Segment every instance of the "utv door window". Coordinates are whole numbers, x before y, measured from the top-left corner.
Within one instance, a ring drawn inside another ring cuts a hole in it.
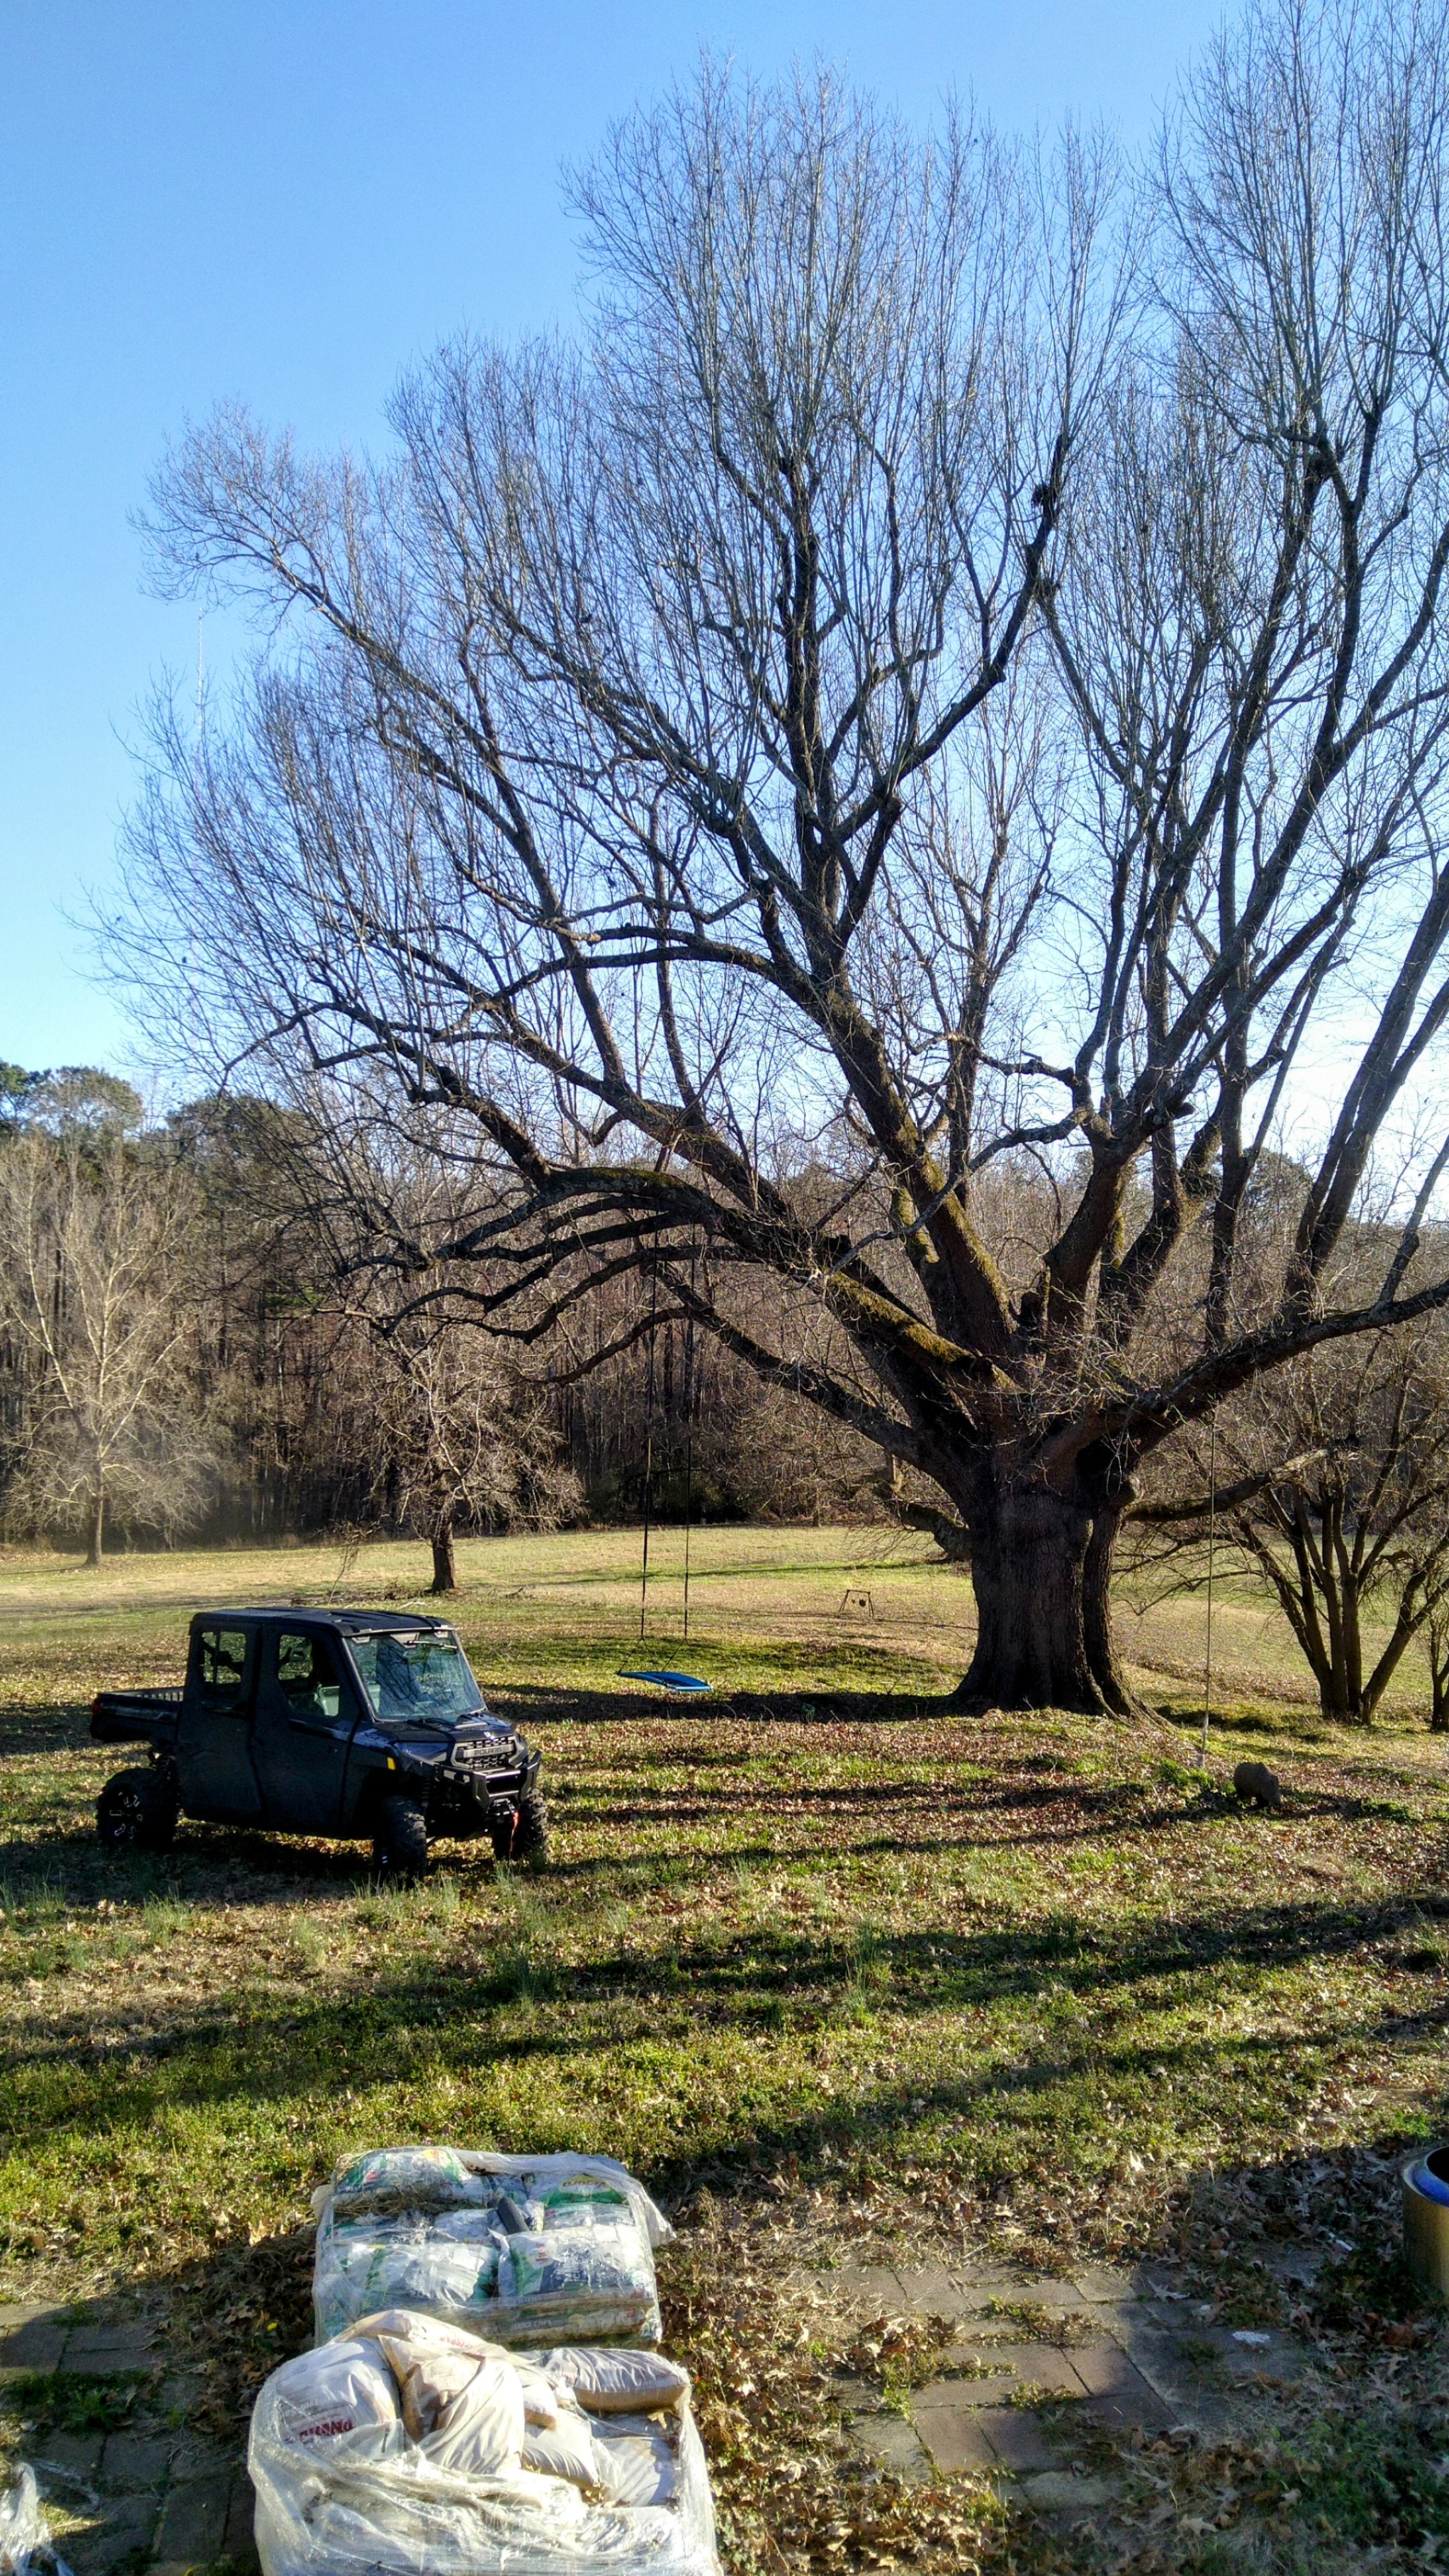
[[[207,1703],[218,1708],[241,1705],[246,1672],[248,1636],[246,1631],[217,1628],[202,1630],[200,1637],[200,1694]]]
[[[277,1683],[293,1717],[320,1724],[336,1721],[340,1713],[341,1693],[339,1677],[327,1640],[307,1633],[282,1632],[277,1638]]]

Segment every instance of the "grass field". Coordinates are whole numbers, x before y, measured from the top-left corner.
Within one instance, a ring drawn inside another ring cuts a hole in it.
[[[136,2283],[203,2360],[215,2419],[233,2424],[263,2369],[304,2334],[306,2196],[342,2149],[421,2134],[509,2148],[579,2144],[626,2157],[683,2219],[665,2275],[674,2344],[697,2371],[734,2569],[1065,2563],[966,2483],[938,2525],[919,2496],[887,2512],[837,2464],[800,2486],[801,2424],[785,2364],[790,2318],[737,2297],[740,2229],[767,2189],[825,2250],[868,2236],[1017,2255],[1050,2270],[1078,2251],[1169,2254],[1233,2322],[1277,2317],[1283,2295],[1243,2242],[1306,2188],[1333,2256],[1304,2314],[1398,2458],[1446,2450],[1441,2333],[1393,2262],[1394,2153],[1446,2120],[1449,1784],[1444,1743],[1411,1724],[1413,1676],[1390,1723],[1359,1738],[1320,1725],[1263,1604],[1246,1585],[1218,1605],[1225,1702],[1204,1773],[1197,1754],[1201,1601],[1125,1610],[1124,1642],[1155,1715],[1131,1727],[1054,1715],[964,1722],[939,1708],[969,1645],[969,1585],[897,1531],[714,1529],[694,1533],[689,1654],[682,1643],[681,1533],[656,1535],[646,1660],[689,1661],[718,1686],[703,1708],[682,1711],[617,1677],[639,1655],[637,1540],[615,1533],[465,1545],[457,1620],[486,1693],[542,1745],[556,1838],[549,1874],[520,1879],[458,1845],[413,1895],[374,1894],[359,1851],[189,1826],[163,1862],[108,1860],[90,1830],[94,1794],[121,1757],[87,1742],[86,1704],[99,1685],[178,1677],[188,1611],[207,1600],[406,1600],[423,1567],[416,1547],[119,1558],[96,1574],[13,1552],[0,1563],[0,1721],[4,1730],[0,2297],[82,2297]],[[1449,2540],[1449,2480],[1378,2488],[1330,2445],[1308,2498],[1234,2565],[1418,2564],[1426,2536]],[[1237,1811],[1224,1780],[1243,1751],[1266,1754],[1293,1785],[1291,1811],[1273,1820]],[[1227,2565],[1215,2536],[1171,2564]]]

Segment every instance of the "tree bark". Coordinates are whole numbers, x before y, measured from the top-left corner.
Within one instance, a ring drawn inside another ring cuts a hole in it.
[[[454,1531],[450,1522],[433,1531],[431,1538],[433,1580],[430,1590],[434,1595],[454,1592],[457,1588]]]
[[[1092,1714],[1130,1714],[1136,1705],[1119,1666],[1112,1638],[1109,1595],[1111,1567],[1122,1504],[1093,1509],[1048,1487],[1035,1487],[971,1499],[971,1567],[978,1614],[977,1651],[955,1698],[956,1705],[1013,1709],[1056,1707]]]
[[[105,1498],[104,1486],[99,1486],[93,1495],[90,1516],[86,1562],[88,1567],[99,1567],[103,1561]]]

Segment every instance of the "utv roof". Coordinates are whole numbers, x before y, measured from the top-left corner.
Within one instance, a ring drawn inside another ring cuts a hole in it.
[[[192,1626],[229,1618],[296,1622],[299,1618],[325,1622],[351,1632],[393,1631],[413,1634],[422,1629],[451,1630],[452,1622],[432,1614],[360,1609],[339,1609],[330,1605],[292,1604],[235,1605],[229,1604],[197,1611],[193,1616]]]

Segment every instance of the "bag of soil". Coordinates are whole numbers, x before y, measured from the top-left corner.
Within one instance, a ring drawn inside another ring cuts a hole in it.
[[[314,2262],[314,2312],[319,2341],[347,2331],[360,2316],[384,2306],[402,2305],[476,2319],[496,2293],[502,2250],[487,2210],[446,2210],[431,2217],[421,2212],[397,2217],[354,2216],[328,2207],[319,2223]]]
[[[365,2320],[366,2331],[284,2364],[265,2384],[254,2407],[248,2462],[257,2497],[256,2533],[263,2576],[719,2576],[707,2468],[686,2403],[662,2417],[586,2418],[566,2381],[436,2320],[396,2310]],[[535,2415],[553,2407],[553,2427],[527,2421],[524,2391],[532,2381]],[[588,2352],[573,2356],[587,2377]]]
[[[673,2232],[641,2185],[611,2158],[564,2155],[508,2158],[446,2147],[389,2149],[343,2161],[328,2189],[318,2194],[314,2305],[318,2340],[350,2331],[362,2315],[395,2304],[454,2321],[505,2344],[603,2341],[657,2342],[660,2326],[653,2253]]]
[[[553,2384],[571,2389],[582,2407],[592,2413],[637,2415],[677,2409],[687,2403],[690,2391],[689,2374],[679,2365],[652,2351],[558,2347],[540,2353],[537,2367]]]

